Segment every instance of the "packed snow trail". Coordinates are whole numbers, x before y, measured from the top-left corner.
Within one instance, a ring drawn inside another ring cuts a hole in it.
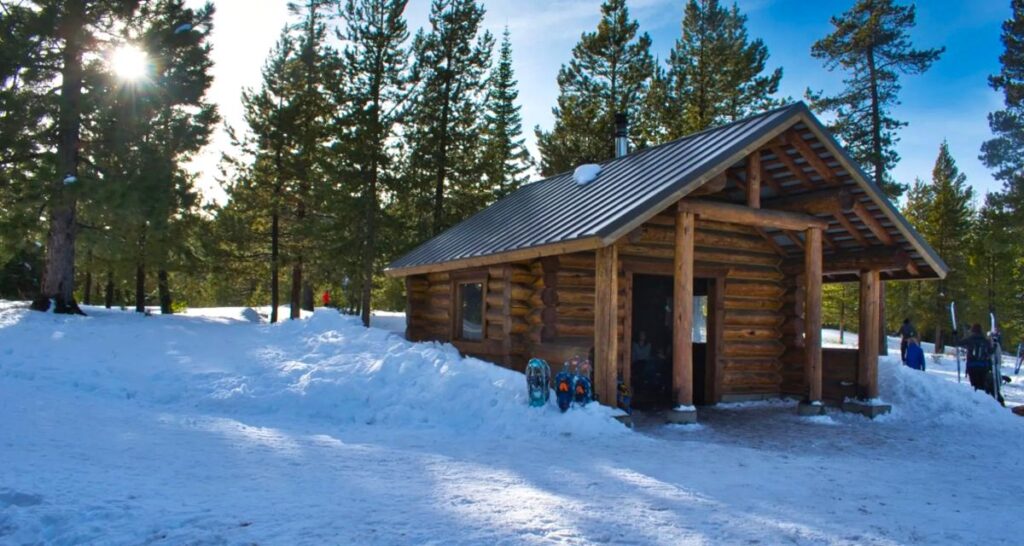
[[[1020,482],[1015,478],[1024,454],[1021,419],[991,407],[991,399],[884,360],[881,366],[882,396],[896,406],[893,414],[876,422],[831,411],[826,418],[799,419],[791,401],[728,405],[701,412],[703,425],[694,429],[644,424],[639,433],[626,431],[601,408],[559,414],[553,407],[528,409],[523,375],[457,355],[449,345],[408,343],[396,336],[330,313],[272,326],[249,323],[234,309],[217,316],[148,317],[89,308],[90,317],[63,317],[33,313],[0,303],[0,543],[95,544],[345,544],[611,544],[790,543],[801,544],[1018,543],[1022,532]],[[994,457],[1007,469],[997,480],[989,468]]]

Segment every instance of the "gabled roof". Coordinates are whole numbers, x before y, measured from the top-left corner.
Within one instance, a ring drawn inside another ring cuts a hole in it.
[[[824,181],[806,161],[796,157],[776,158],[778,165],[788,165],[804,172],[786,174],[765,168],[772,181],[765,191],[787,195],[812,190],[808,186],[840,183],[851,188],[874,221],[870,227],[857,219],[831,223],[826,235],[832,251],[845,250],[846,239],[863,242],[876,235],[871,228],[884,229],[888,237],[907,250],[913,260],[925,269],[915,278],[944,277],[948,268],[845,152],[802,102],[797,103],[604,162],[599,177],[587,185],[577,185],[570,171],[529,184],[455,226],[433,238],[392,263],[386,273],[395,276],[486,265],[598,248],[612,243],[708,181],[744,160],[746,156],[790,130],[803,135],[805,145],[836,173],[834,179]],[[861,232],[845,238],[841,232],[851,229]],[[732,180],[725,191],[738,189]],[[777,241],[785,245],[787,240],[779,233]]]

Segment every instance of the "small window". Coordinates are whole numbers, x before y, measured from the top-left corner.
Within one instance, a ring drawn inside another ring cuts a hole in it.
[[[478,341],[483,339],[483,283],[459,283],[458,288],[458,305],[457,310],[459,314],[456,323],[457,330],[456,339],[472,341]]]
[[[704,295],[694,295],[693,300],[692,339],[693,343],[707,343],[708,301],[708,296]]]

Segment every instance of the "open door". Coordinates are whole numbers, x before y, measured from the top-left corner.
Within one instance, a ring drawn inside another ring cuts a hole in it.
[[[671,275],[634,274],[629,307],[632,314],[629,324],[630,350],[630,379],[632,394],[632,407],[642,411],[660,411],[674,407],[672,388],[672,295],[673,283]],[[716,294],[717,283],[715,279],[699,278],[694,280],[693,339],[693,381],[694,403],[698,405],[717,403],[715,364],[718,347],[717,309]]]

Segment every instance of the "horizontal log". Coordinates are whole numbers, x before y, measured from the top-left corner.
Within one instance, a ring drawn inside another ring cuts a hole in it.
[[[767,200],[762,204],[762,208],[813,214],[833,214],[845,212],[849,212],[854,209],[855,200],[852,194],[845,188],[831,188]]]
[[[780,374],[768,371],[770,372],[727,372],[723,374],[723,389],[731,391],[738,388],[747,387],[773,387],[781,384],[782,378]]]
[[[750,340],[757,341],[768,341],[777,340],[781,337],[778,330],[774,328],[761,328],[727,326],[723,328],[723,339],[726,341],[746,341]]]
[[[703,262],[709,265],[725,264],[730,265],[752,265],[774,267],[778,267],[782,260],[777,254],[759,254],[740,252],[730,252],[719,249],[711,249],[698,246],[695,250],[695,260],[699,263]],[[698,267],[697,263],[694,267]]]
[[[780,285],[771,283],[751,282],[742,282],[738,281],[726,283],[725,295],[729,298],[745,298],[768,299],[776,300],[782,297],[785,293],[785,289]]]
[[[811,228],[827,229],[828,222],[815,217],[803,214],[781,211],[758,209],[752,209],[745,206],[711,201],[689,200],[684,199],[678,202],[678,210],[682,212],[689,212],[705,219],[749,225],[755,227],[801,231]]]
[[[427,280],[432,284],[439,283],[447,283],[450,279],[449,273],[445,272],[434,272],[426,275]]]
[[[724,352],[723,356],[727,358],[738,357],[779,357],[785,352],[786,348],[781,342],[775,341],[760,341],[746,342],[734,341],[729,343],[724,344]]]
[[[593,253],[575,253],[573,254],[566,254],[557,256],[557,262],[560,267],[565,268],[570,268],[593,269],[596,263],[595,254]]]
[[[861,271],[876,270],[884,272],[899,271],[905,270],[910,262],[910,257],[904,250],[898,247],[889,246],[887,247],[874,247],[862,250],[852,251],[842,251],[823,255],[823,274],[857,273]],[[803,257],[798,260],[787,260],[782,267],[783,272],[789,274],[795,274],[803,271]]]
[[[593,337],[594,333],[594,321],[580,321],[568,322],[560,321],[555,324],[555,329],[558,336],[568,336]]]
[[[727,372],[765,372],[780,373],[782,367],[780,362],[776,359],[722,359],[722,369]]]
[[[727,273],[727,279],[748,280],[759,280],[779,282],[785,279],[785,275],[777,268],[769,267],[746,266],[744,267],[730,267]]]
[[[725,308],[727,311],[738,310],[763,311],[779,311],[782,306],[782,302],[778,300],[737,298],[726,298],[725,303]]]
[[[777,328],[782,325],[786,318],[783,314],[767,311],[751,311],[733,310],[725,314],[724,325],[729,326],[764,326]]]
[[[428,289],[428,294],[449,294],[451,291],[451,283],[436,283],[430,285]]]

